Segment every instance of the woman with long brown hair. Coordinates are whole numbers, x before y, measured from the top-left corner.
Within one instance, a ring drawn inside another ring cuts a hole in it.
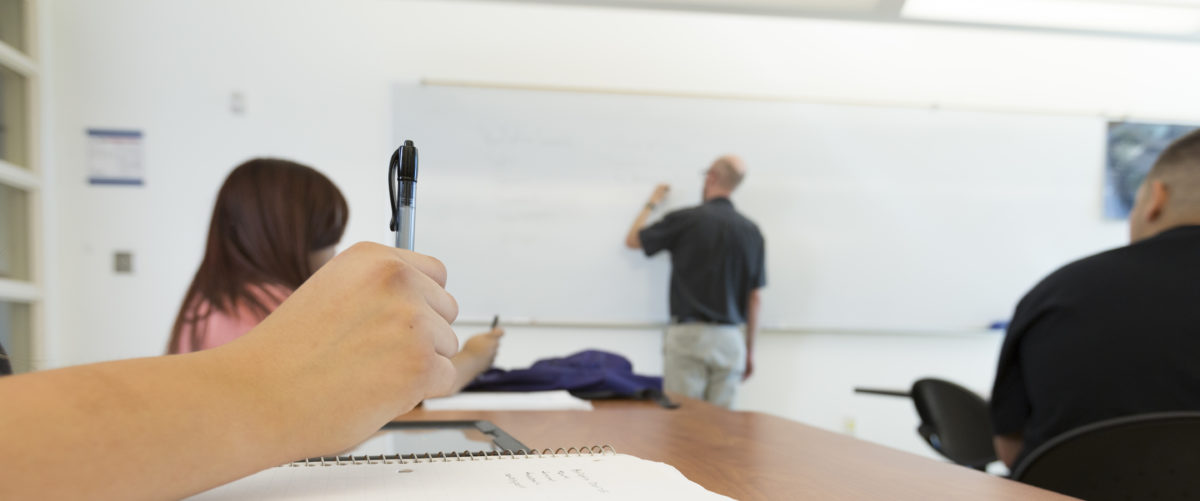
[[[347,203],[340,191],[328,178],[311,167],[282,159],[258,158],[242,163],[230,173],[219,191],[213,212],[203,260],[186,294],[175,321],[168,347],[168,354],[184,353],[216,347],[235,340],[255,327],[318,269],[332,258],[344,232],[349,217]],[[451,359],[457,371],[454,391],[464,388],[477,375],[490,367],[496,355],[503,328],[495,328],[467,340],[459,353]]]
[[[259,158],[242,163],[231,172],[219,191],[213,212],[203,260],[186,294],[173,326],[167,353],[184,353],[219,346],[245,334],[262,320],[332,256],[348,222],[348,206],[339,189],[323,174],[305,165],[281,159]]]

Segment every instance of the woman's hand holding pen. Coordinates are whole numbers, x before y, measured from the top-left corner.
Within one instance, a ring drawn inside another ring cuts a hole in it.
[[[480,374],[491,368],[499,348],[500,338],[506,333],[502,327],[493,327],[490,331],[478,334],[470,338],[465,342],[461,351],[451,359],[456,371],[453,386],[444,393],[437,396],[447,396],[459,392],[473,381]]]
[[[480,360],[480,372],[491,367],[497,355],[500,342],[500,338],[504,335],[505,331],[502,327],[494,327],[490,331],[475,335],[468,339],[464,344],[460,356],[465,355],[469,355]]]

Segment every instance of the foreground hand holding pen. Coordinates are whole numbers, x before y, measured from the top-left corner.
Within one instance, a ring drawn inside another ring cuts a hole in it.
[[[0,401],[8,404],[0,415],[0,455],[21,460],[6,464],[0,499],[177,499],[297,458],[325,455],[357,445],[393,417],[412,408],[424,398],[446,392],[456,373],[450,359],[457,352],[457,338],[449,326],[459,312],[455,299],[444,290],[446,269],[434,258],[370,243],[360,243],[341,253],[315,273],[263,322],[238,340],[217,348],[193,353],[100,363],[0,378]]]
[[[447,392],[456,374],[450,359],[458,352],[458,338],[450,326],[459,312],[455,299],[444,290],[446,271],[442,263],[431,257],[371,243],[358,243],[327,264],[263,322],[270,336],[288,336],[277,339],[264,335],[251,339],[280,357],[293,359],[292,369],[299,371],[286,377],[307,382],[304,386],[294,386],[295,398],[311,400],[314,407],[304,419],[311,422],[313,436],[327,436],[328,444],[313,443],[293,457],[309,457],[344,449],[369,436],[394,416],[409,410],[426,397]],[[311,399],[313,393],[325,396],[319,399]],[[353,366],[358,370],[348,370],[343,366]]]

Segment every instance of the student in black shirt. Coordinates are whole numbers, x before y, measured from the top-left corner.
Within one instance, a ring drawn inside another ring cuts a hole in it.
[[[1082,425],[1120,416],[1151,412],[1200,409],[1200,279],[1200,130],[1185,136],[1164,151],[1140,187],[1130,218],[1130,244],[1063,266],[1032,289],[1018,305],[1001,352],[991,402],[997,456],[1011,467],[1047,440]]]

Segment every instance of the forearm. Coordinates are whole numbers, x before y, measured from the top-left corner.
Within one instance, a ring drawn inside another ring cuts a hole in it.
[[[455,375],[450,357],[457,353],[457,339],[449,325],[457,315],[457,302],[444,289],[446,268],[436,259],[365,242],[351,247],[320,269],[251,332],[224,346],[191,354],[120,361],[0,378],[0,457],[10,458],[0,478],[0,499],[176,499],[287,461],[337,452],[361,442],[393,416],[406,411],[427,396],[443,391]]]
[[[626,246],[631,249],[637,249],[641,248],[639,233],[645,226],[652,212],[652,205],[648,203],[644,206],[636,217],[627,234],[626,241]]]
[[[757,332],[759,327],[759,315],[761,307],[761,295],[758,289],[750,293],[747,305],[746,338],[747,355],[752,355]]]
[[[6,482],[0,482],[0,498],[9,499],[160,499],[181,497],[297,457],[289,445],[290,424],[301,416],[278,407],[268,395],[263,395],[263,377],[253,365],[221,350],[193,354],[103,363],[0,379],[0,402],[24,407],[20,413],[0,412],[0,456],[19,459],[5,465]]]

